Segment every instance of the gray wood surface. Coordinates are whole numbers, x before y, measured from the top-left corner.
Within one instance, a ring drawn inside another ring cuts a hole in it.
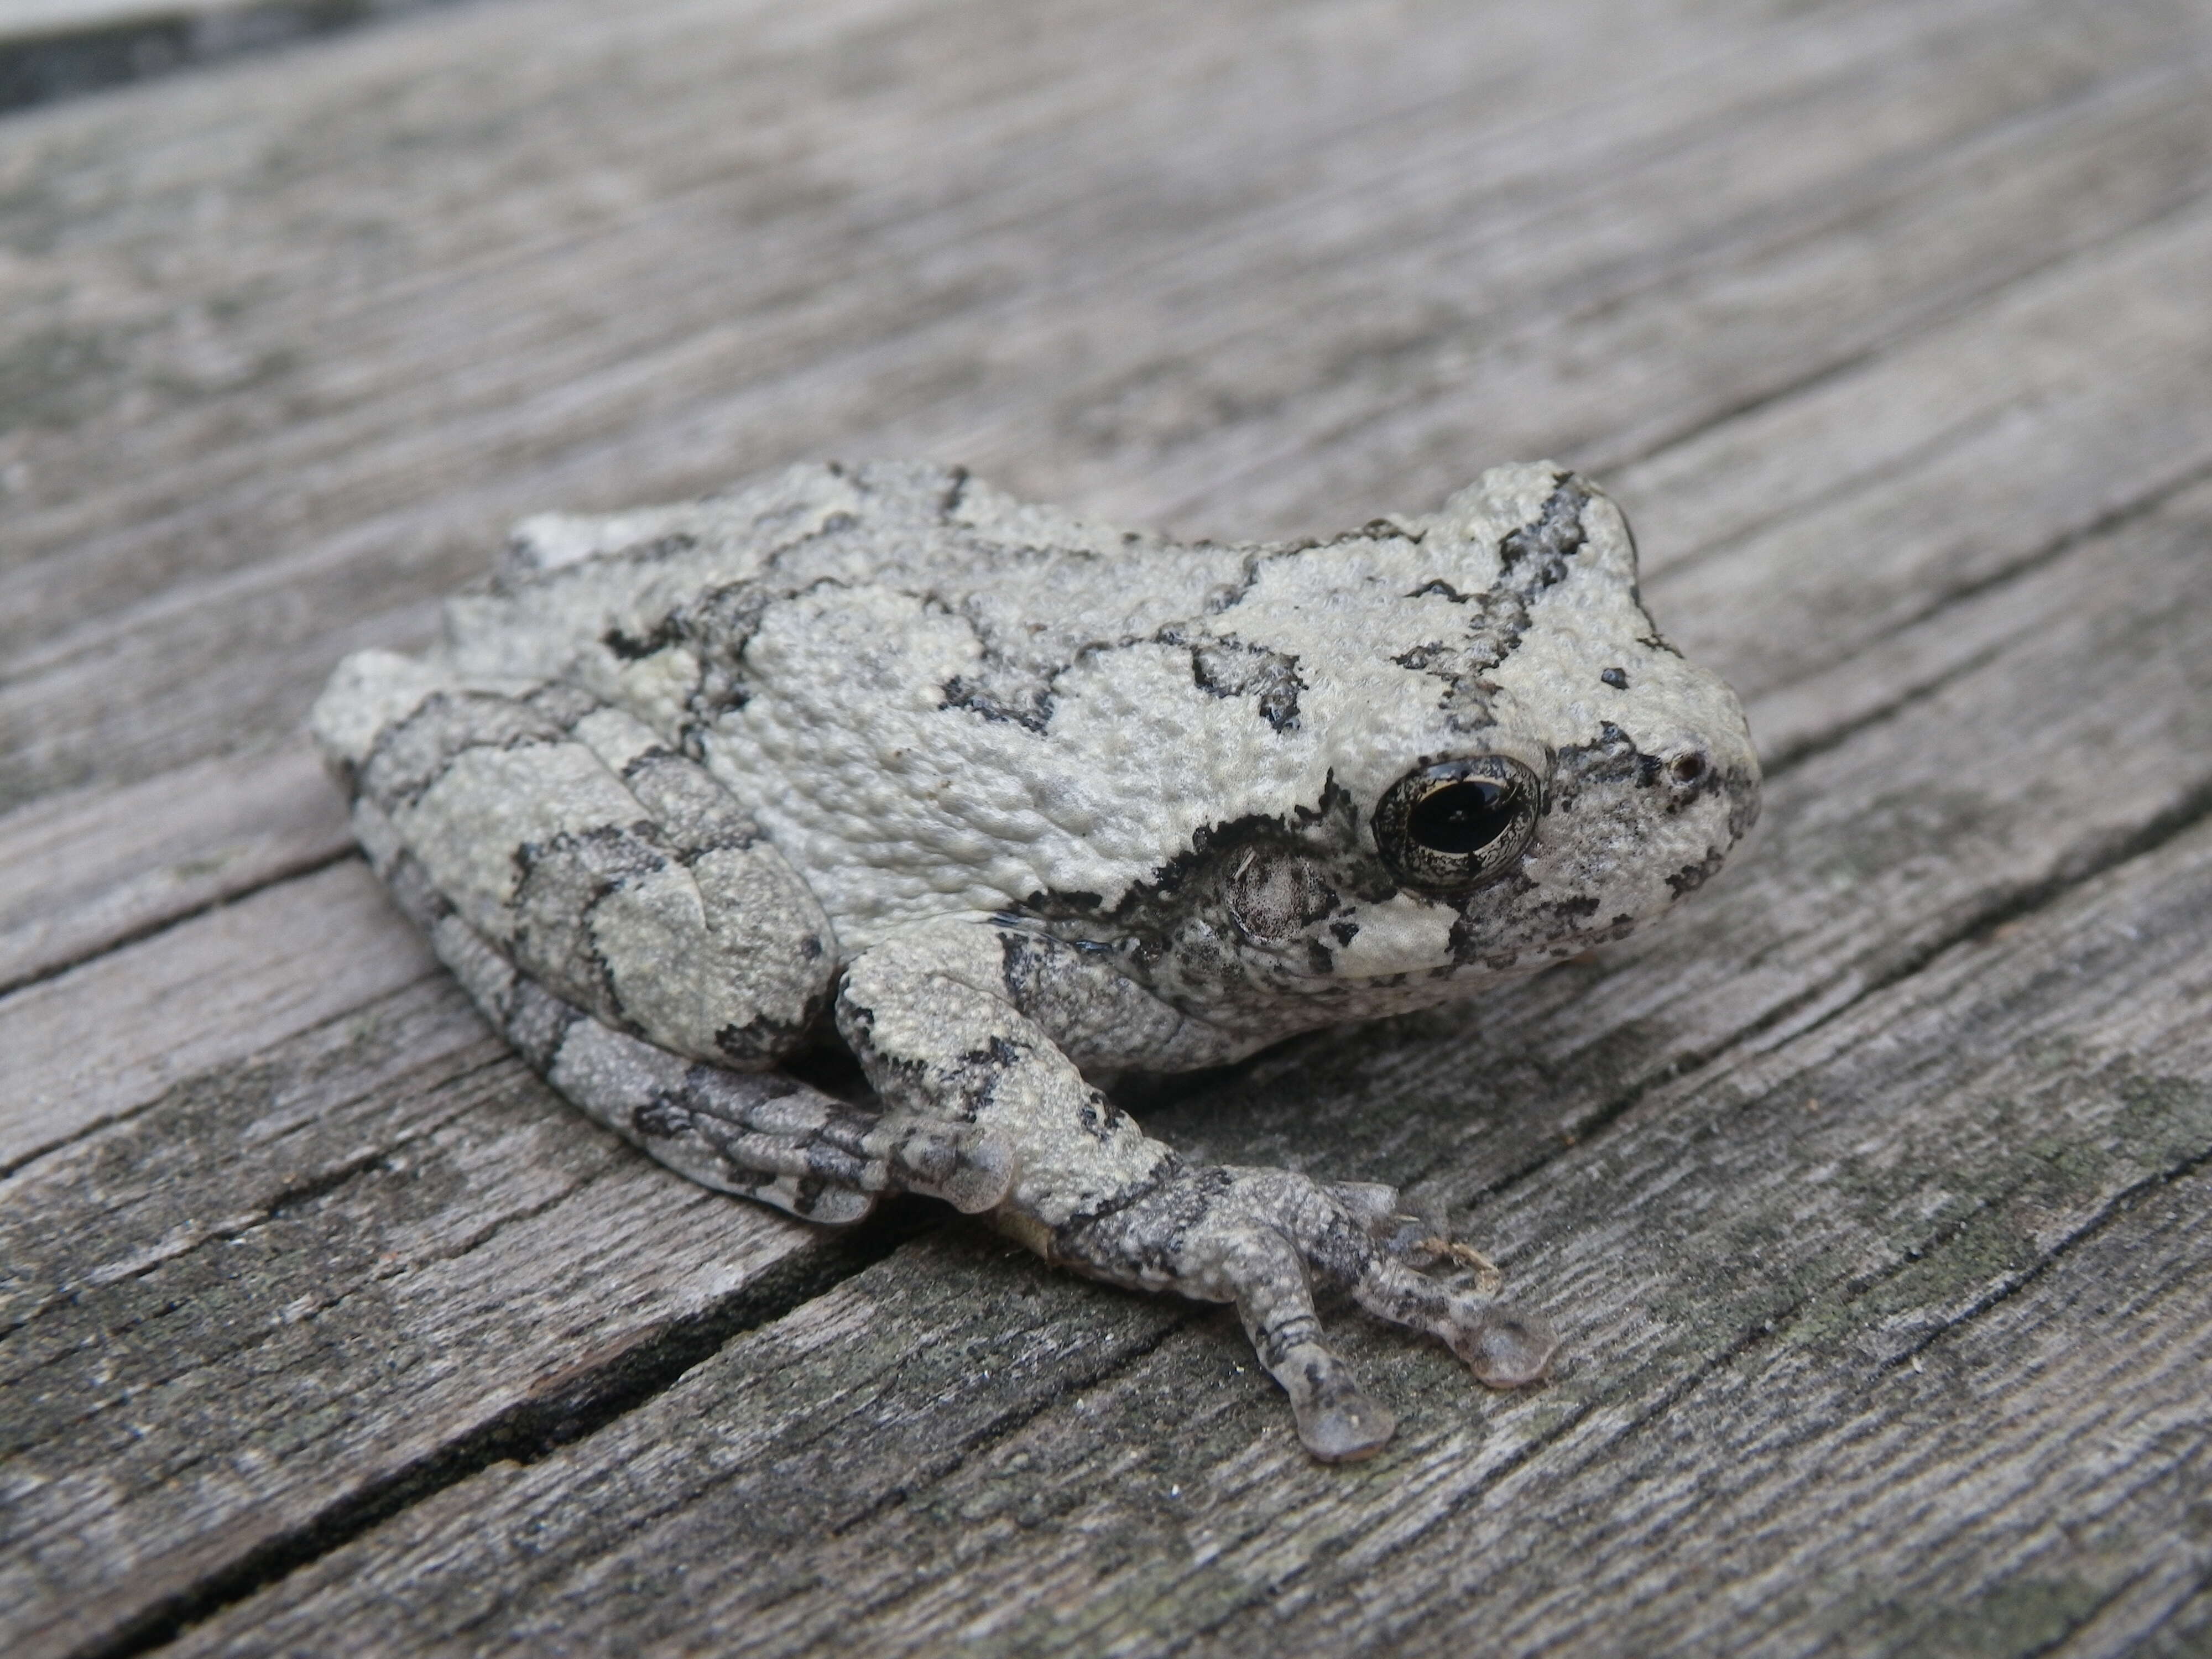
[[[497,0],[0,122],[0,1644],[10,1655],[673,1651],[2174,1655],[2212,1643],[2212,11],[2192,0],[1222,4]],[[1310,1465],[1231,1319],[1074,1281],[921,1205],[840,1236],[689,1188],[565,1109],[486,1033],[356,860],[297,729],[343,649],[416,643],[520,512],[666,498],[824,453],[958,459],[1015,490],[1190,535],[1314,532],[1433,502],[1492,459],[1548,453],[1600,473],[1637,520],[1656,614],[1744,692],[1772,778],[1758,844],[1673,924],[1472,1006],[1315,1038],[1137,1102],[1154,1132],[1199,1152],[1406,1183],[1496,1255],[1569,1343],[1550,1385],[1489,1396],[1443,1353],[1341,1312],[1337,1334],[1404,1424],[1383,1456],[1346,1470]]]

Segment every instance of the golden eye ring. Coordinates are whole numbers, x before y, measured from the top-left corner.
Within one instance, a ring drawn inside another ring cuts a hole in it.
[[[1533,836],[1542,806],[1542,782],[1528,767],[1506,757],[1490,755],[1446,761],[1419,768],[1393,784],[1376,804],[1373,823],[1378,852],[1404,884],[1425,892],[1446,895],[1468,891],[1498,878],[1511,868]]]

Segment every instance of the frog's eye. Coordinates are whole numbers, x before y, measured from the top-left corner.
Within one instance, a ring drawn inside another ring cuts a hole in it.
[[[1379,852],[1401,880],[1411,887],[1438,893],[1461,892],[1480,885],[1508,870],[1533,836],[1541,805],[1541,782],[1528,767],[1505,757],[1485,756],[1441,763],[1407,774],[1385,793],[1376,808],[1374,826]]]

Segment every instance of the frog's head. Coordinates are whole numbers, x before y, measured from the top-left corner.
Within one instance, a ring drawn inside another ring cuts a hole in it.
[[[1620,510],[1586,480],[1543,464],[1495,469],[1431,520],[1398,524],[1393,547],[1316,549],[1303,600],[1278,605],[1279,628],[1316,638],[1323,595],[1388,574],[1394,603],[1352,607],[1369,647],[1307,648],[1302,716],[1313,721],[1321,798],[1288,814],[1219,827],[1182,888],[1205,926],[1182,934],[1202,955],[1209,928],[1253,978],[1292,996],[1369,987],[1364,1003],[1412,1006],[1530,970],[1623,936],[1704,884],[1758,816],[1759,769],[1740,703],[1720,678],[1686,661],[1661,638],[1638,598],[1634,547]],[[1255,632],[1261,617],[1224,617]]]

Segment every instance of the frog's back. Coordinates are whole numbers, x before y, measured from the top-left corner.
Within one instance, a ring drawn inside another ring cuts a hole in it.
[[[641,719],[666,744],[708,767],[805,875],[850,951],[911,923],[1048,899],[1107,908],[1224,824],[1292,821],[1338,793],[1373,800],[1419,754],[1462,746],[1464,722],[1491,723],[1492,672],[1532,624],[1527,606],[1540,591],[1572,634],[1604,606],[1609,632],[1650,627],[1634,605],[1627,535],[1609,504],[1543,465],[1494,470],[1433,520],[1382,521],[1322,543],[1182,545],[1015,501],[951,468],[878,464],[802,467],[729,496],[610,516],[549,515],[526,522],[487,592],[451,602],[444,670],[465,679],[562,680]],[[1551,552],[1526,556],[1528,580],[1491,600],[1508,533],[1545,549],[1553,516],[1569,522],[1583,578],[1570,583]]]
[[[816,886],[849,951],[905,921],[1004,906],[1044,888],[1118,893],[1221,811],[1217,777],[1224,768],[1286,799],[1284,763],[1304,787],[1310,756],[1253,764],[1252,743],[1280,748],[1288,714],[1267,701],[1273,659],[1238,647],[1223,656],[1213,684],[1204,623],[1246,592],[1266,548],[1175,544],[1019,501],[951,467],[881,464],[802,466],[729,495],[611,515],[544,514],[521,524],[486,590],[449,600],[442,670],[470,681],[563,679],[633,714],[718,775]],[[1215,700],[1249,693],[1258,713],[1223,755],[1199,728],[1224,720]],[[1150,684],[1162,674],[1205,706],[1195,721]],[[1091,663],[1103,670],[1107,696],[1070,691]]]
[[[818,586],[872,587],[904,593],[966,617],[1000,656],[1014,664],[1060,662],[1090,642],[1146,635],[1219,605],[1236,588],[1251,550],[1174,545],[1152,534],[1086,523],[1054,508],[1019,501],[954,468],[910,463],[798,465],[768,481],[725,495],[611,514],[542,514],[518,526],[487,590],[448,602],[447,651],[464,672],[539,678],[568,672],[596,646],[641,656],[681,631],[720,634],[720,645],[733,654],[767,606]]]

